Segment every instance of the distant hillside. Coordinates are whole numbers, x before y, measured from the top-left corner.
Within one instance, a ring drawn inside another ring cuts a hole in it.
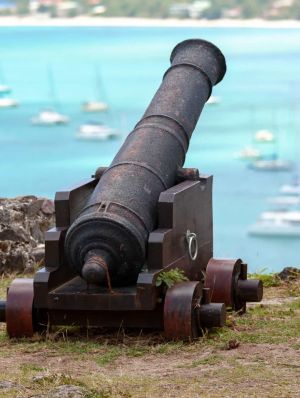
[[[52,17],[59,16],[72,17],[77,15],[84,14],[125,17],[170,18],[192,18],[196,19],[203,18],[209,19],[230,18],[254,18],[277,19],[300,19],[300,0],[188,0],[99,0],[76,0],[72,1],[64,0],[50,0],[46,2],[43,0],[36,0],[37,12],[50,14]],[[0,0],[0,14],[27,14],[32,12],[31,0]]]
[[[287,18],[300,19],[300,0],[220,0],[200,1],[178,0],[153,0],[149,1],[133,0],[103,0],[102,2],[107,8],[105,15],[109,16],[156,17],[167,18],[171,16],[184,17],[190,17],[189,5],[194,5],[196,10],[199,9],[202,11],[193,14],[194,17],[202,18],[215,19],[224,17],[235,18],[263,18],[272,19]],[[207,3],[205,9],[201,10],[201,4]],[[174,13],[174,4],[176,8]]]

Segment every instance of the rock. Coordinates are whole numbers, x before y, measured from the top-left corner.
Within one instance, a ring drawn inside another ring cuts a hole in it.
[[[71,385],[61,385],[51,390],[47,393],[42,395],[33,396],[30,398],[83,398],[87,397],[88,393],[88,391],[84,388],[79,386]]]
[[[40,262],[44,256],[44,248],[40,245],[44,243],[44,233],[54,226],[54,202],[46,198],[39,198],[31,195],[10,199],[0,198],[0,273],[21,272],[28,272],[33,270],[35,263]]]
[[[29,242],[30,240],[30,235],[23,227],[23,226],[15,224],[10,225],[0,224],[0,241],[6,240],[10,241],[14,241]]]
[[[7,252],[0,252],[0,273],[11,272],[27,272],[27,273],[32,271],[34,266],[34,259],[29,253],[30,250],[29,245],[13,242],[9,242],[10,246],[10,250]]]
[[[23,388],[24,387],[14,382],[11,381],[7,381],[3,380],[5,381],[0,381],[0,390],[7,389]]]
[[[44,259],[45,253],[45,245],[43,244],[39,244],[37,247],[32,250],[31,255],[33,256],[36,263],[40,263]]]
[[[27,213],[29,217],[32,217],[36,215],[40,210],[43,204],[44,200],[45,199],[37,199],[30,203],[27,208]]]
[[[41,209],[43,213],[47,215],[51,215],[54,214],[55,210],[53,201],[48,199],[45,199],[42,204]]]
[[[36,220],[35,222],[31,222],[29,223],[29,227],[30,233],[33,239],[37,242],[42,242],[44,238],[44,231],[41,230],[38,222]]]
[[[0,241],[0,252],[7,253],[10,249],[11,245],[10,241],[9,241],[3,240],[5,241]]]
[[[48,395],[47,393],[47,398],[82,398],[86,397],[87,394],[87,390],[85,388],[73,385],[63,385],[52,389]]]
[[[285,267],[281,272],[277,274],[280,279],[286,281],[290,280],[294,280],[300,278],[300,269],[295,267]]]

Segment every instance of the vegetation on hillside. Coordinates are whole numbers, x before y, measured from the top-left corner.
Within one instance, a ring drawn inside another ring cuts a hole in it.
[[[292,18],[300,19],[300,0],[289,1],[267,0],[210,0],[211,5],[203,12],[202,17],[209,19],[217,19],[226,16],[226,12],[236,9],[239,17],[244,18],[269,18],[273,19],[282,18]],[[107,8],[105,15],[114,16],[143,17],[159,17],[166,18],[170,16],[170,7],[175,4],[181,4],[194,3],[194,0],[153,0],[150,2],[142,2],[139,0],[124,0],[121,2],[118,0],[103,0],[102,2]]]
[[[300,0],[204,0],[200,1],[190,0],[153,0],[149,1],[131,0],[98,0],[99,4],[106,7],[106,11],[100,15],[107,16],[130,17],[165,18],[172,17],[185,18],[189,16],[188,6],[193,5],[201,8],[201,3],[206,5],[199,13],[193,14],[193,18],[219,19],[220,18],[254,18],[277,19],[300,19]],[[94,0],[75,0],[78,5],[77,10],[74,9],[74,14],[68,16],[91,13],[96,4]],[[16,13],[21,15],[29,13],[29,0],[16,0]],[[39,11],[42,12],[48,12],[53,17],[57,15],[55,11],[55,2],[52,6],[41,5]],[[186,6],[187,11],[181,10],[181,14],[173,14],[172,9],[173,5],[178,6]]]

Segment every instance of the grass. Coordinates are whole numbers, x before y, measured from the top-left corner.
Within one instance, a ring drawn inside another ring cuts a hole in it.
[[[251,307],[244,316],[229,314],[226,327],[214,330],[197,340],[189,343],[166,341],[160,333],[150,333],[134,331],[98,331],[75,328],[59,328],[46,336],[35,335],[32,339],[10,340],[6,336],[4,324],[0,326],[0,363],[5,372],[0,373],[0,396],[4,398],[27,397],[44,394],[61,385],[75,385],[85,389],[87,398],[96,398],[179,397],[187,398],[199,396],[212,398],[224,396],[237,397],[254,397],[258,396],[273,397],[295,397],[299,393],[300,333],[300,298],[295,300],[286,300],[280,305],[261,304]],[[267,299],[276,300],[280,297],[300,296],[300,280],[291,282],[279,282],[270,275],[265,292]],[[12,277],[0,279],[0,296],[4,296]],[[14,385],[6,389],[1,387],[1,381],[12,381]]]
[[[282,282],[276,273],[265,274],[261,272],[259,273],[253,273],[248,276],[251,279],[259,279],[262,281],[265,288],[270,287],[276,287],[281,285],[282,283]]]

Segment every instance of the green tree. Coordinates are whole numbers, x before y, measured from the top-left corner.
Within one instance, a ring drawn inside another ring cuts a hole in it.
[[[25,15],[29,13],[29,0],[17,0],[16,3],[16,11],[18,15]]]

